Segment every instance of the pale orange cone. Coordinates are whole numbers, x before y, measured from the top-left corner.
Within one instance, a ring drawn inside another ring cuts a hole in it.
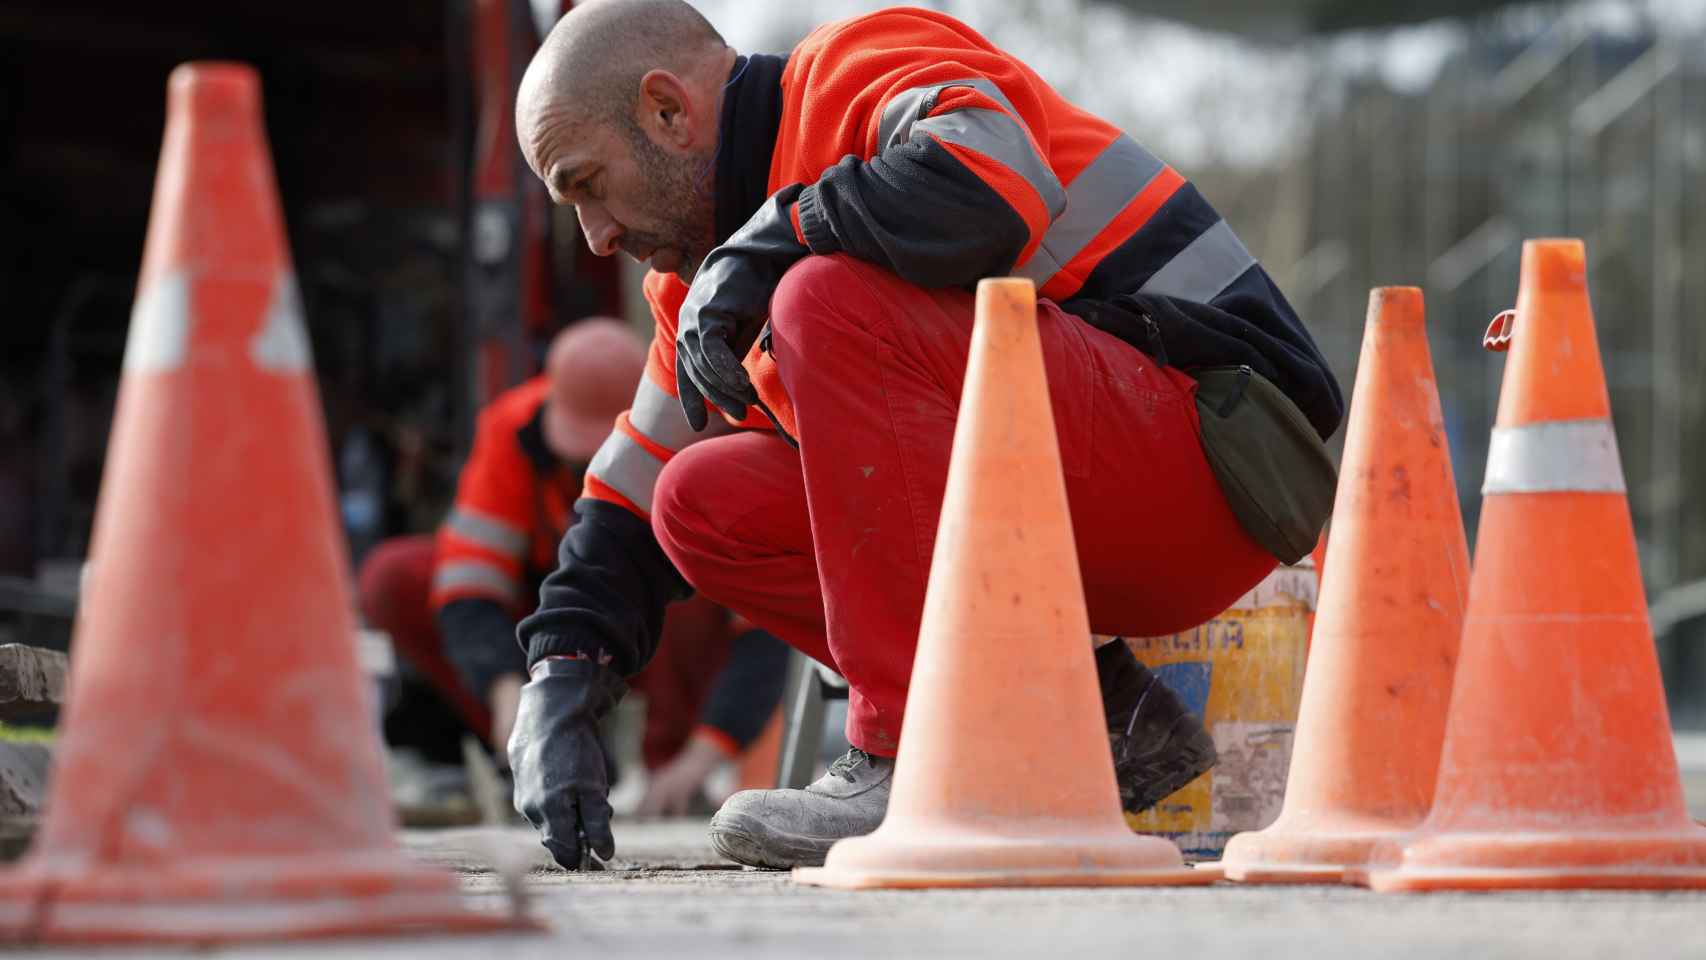
[[[1544,240],[1525,243],[1516,316],[1483,490],[1484,500],[1461,654],[1432,810],[1418,832],[1381,847],[1365,879],[1381,891],[1531,887],[1706,887],[1706,832],[1689,818],[1684,804],[1589,301],[1584,248],[1577,240]]]
[[[259,113],[259,83],[252,69],[237,65],[180,66],[171,76],[166,134],[74,647],[68,699],[44,821],[27,860],[0,877],[0,934],[40,941],[203,941],[506,927],[510,918],[465,909],[453,875],[415,864],[398,849],[370,696],[358,666],[345,550],[334,512],[330,468],[305,331]]]
[[[822,868],[795,870],[800,882],[839,887],[1114,885],[1211,882],[1215,874],[1186,868],[1176,847],[1160,839],[1131,834],[1122,818],[1096,676],[1087,617],[1038,336],[1034,286],[1026,279],[1001,279],[978,284],[976,321],[887,817],[875,834],[837,842]]]
[[[1247,882],[1339,882],[1347,867],[1365,863],[1374,844],[1421,823],[1433,794],[1469,582],[1469,559],[1425,330],[1422,292],[1414,288],[1376,288],[1371,296],[1334,508],[1331,569],[1324,573],[1283,809],[1272,826],[1231,838],[1222,861],[1227,878]]]

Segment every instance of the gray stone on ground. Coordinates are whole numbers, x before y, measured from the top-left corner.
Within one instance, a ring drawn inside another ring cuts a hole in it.
[[[44,744],[0,741],[0,862],[14,860],[23,853],[33,833],[45,794],[50,756],[49,748]]]
[[[0,818],[38,814],[45,794],[50,755],[47,745],[39,743],[0,741]]]
[[[62,705],[68,659],[64,653],[20,644],[0,644],[0,720],[8,721],[33,718]]]

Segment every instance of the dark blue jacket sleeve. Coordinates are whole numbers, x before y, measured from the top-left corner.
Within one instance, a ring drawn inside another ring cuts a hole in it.
[[[935,288],[969,285],[984,277],[1007,275],[1030,239],[1026,222],[998,193],[938,143],[914,140],[890,148],[867,162],[848,155],[802,191],[797,201],[801,232],[813,254],[846,253],[887,268],[916,285]]]
[[[620,506],[584,497],[575,503],[576,520],[559,547],[559,566],[541,585],[539,610],[521,621],[517,634],[529,666],[549,655],[579,655],[607,662],[623,677],[636,673],[651,659],[660,639],[665,609],[670,602],[690,596],[691,590],[658,545],[648,521]]]
[[[757,739],[782,697],[790,651],[786,644],[766,631],[755,629],[742,634],[733,641],[728,662],[715,680],[702,713],[701,722],[726,734],[743,749]]]
[[[526,665],[522,652],[514,642],[515,620],[502,604],[486,598],[465,598],[450,602],[439,610],[437,620],[446,656],[470,691],[483,701],[488,697],[493,683],[501,676],[524,674]]]

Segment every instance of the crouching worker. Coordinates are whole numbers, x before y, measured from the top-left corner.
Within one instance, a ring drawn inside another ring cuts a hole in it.
[[[983,276],[1024,275],[1039,285],[1038,323],[1091,625],[1097,633],[1155,635],[1205,622],[1257,582],[1321,520],[1231,498],[1209,450],[1209,417],[1273,414],[1273,455],[1245,459],[1300,464],[1300,483],[1263,484],[1318,502],[1321,444],[1342,417],[1341,393],[1307,331],[1261,267],[1188,180],[1111,125],[1069,104],[1026,66],[948,15],[895,8],[818,28],[786,57],[737,55],[690,6],[677,0],[594,0],[561,19],[528,68],[517,100],[517,131],[526,159],[557,201],[574,205],[592,250],[649,262],[646,291],[657,325],[645,374],[628,412],[594,459],[556,570],[521,629],[530,674],[510,748],[518,805],[564,867],[614,852],[597,724],[658,648],[663,605],[690,586],[841,672],[849,682],[848,753],[805,791],[747,791],[731,797],[710,824],[715,848],[738,862],[777,868],[819,863],[834,840],[874,830],[886,809],[973,322],[973,284]],[[1116,642],[1095,654],[1118,781],[1127,811],[1145,810],[1213,764],[1213,742],[1175,696]]]

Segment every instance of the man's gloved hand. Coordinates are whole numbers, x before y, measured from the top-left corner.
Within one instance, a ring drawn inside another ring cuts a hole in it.
[[[797,239],[788,210],[803,188],[796,183],[778,191],[726,242],[710,252],[698,270],[679,313],[676,347],[676,376],[678,395],[688,422],[696,430],[703,430],[708,422],[705,399],[736,420],[745,419],[748,406],[759,400],[740,361],[768,314],[770,297],[787,269],[811,251]]]
[[[598,733],[598,724],[626,691],[626,684],[614,672],[590,659],[546,658],[533,666],[531,681],[521,688],[516,721],[508,743],[516,809],[541,832],[542,843],[561,867],[570,871],[580,869],[588,849],[607,861],[614,853],[606,760]]]

